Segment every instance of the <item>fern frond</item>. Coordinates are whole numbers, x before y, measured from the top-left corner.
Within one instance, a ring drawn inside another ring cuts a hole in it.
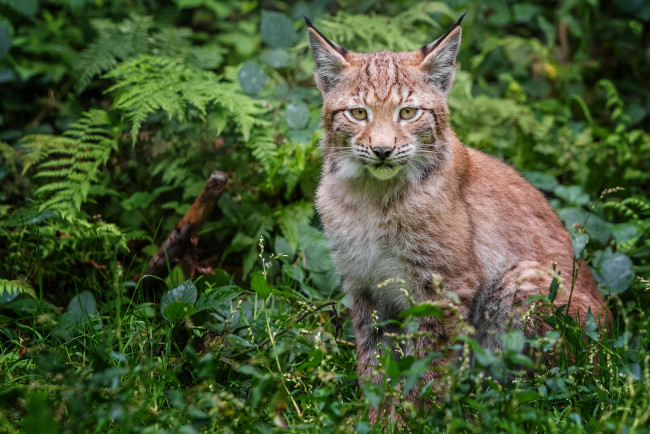
[[[614,201],[610,201],[603,203],[603,208],[612,210],[630,219],[639,219],[640,215],[650,215],[650,201],[649,201],[634,197],[628,197],[619,202]]]
[[[410,7],[404,12],[394,17],[382,16],[351,15],[340,11],[331,21],[319,21],[318,26],[327,37],[347,47],[357,51],[374,51],[382,49],[387,49],[393,51],[408,51],[416,49],[426,43],[431,42],[433,35],[418,28],[417,23],[424,23],[430,28],[442,30],[438,20],[434,19],[432,15],[441,14],[450,17],[455,20],[456,14],[453,9],[441,2],[423,2]],[[408,34],[403,31],[409,29]]]
[[[126,113],[126,117],[132,124],[131,131],[134,145],[137,140],[137,134],[149,115],[162,111],[171,120],[185,121],[190,106],[195,109],[204,117],[212,109],[220,110],[226,117],[234,122],[244,139],[248,140],[251,129],[255,126],[267,126],[268,122],[258,117],[266,111],[258,102],[243,94],[237,85],[222,81],[220,77],[210,72],[201,70],[167,57],[159,57],[144,55],[124,62],[104,76],[117,82],[106,92],[115,92],[115,98],[113,107]]]
[[[24,293],[36,298],[35,291],[27,283],[16,280],[11,281],[4,279],[0,278],[0,305],[6,304],[16,298],[19,294]]]
[[[87,197],[90,185],[97,181],[100,168],[107,160],[111,152],[116,146],[116,141],[110,134],[110,119],[107,113],[101,110],[92,110],[83,114],[78,121],[70,125],[63,137],[49,136],[30,136],[25,139],[27,147],[37,148],[31,141],[40,142],[49,140],[52,144],[39,153],[39,159],[48,159],[38,164],[38,170],[34,177],[51,180],[36,190],[36,196],[40,201],[39,206],[41,210],[48,209],[58,213],[72,204],[76,210],[80,212],[81,206]]]
[[[98,34],[97,38],[80,54],[75,66],[77,77],[76,90],[79,94],[89,85],[92,79],[110,70],[120,62],[135,56],[146,53],[174,56],[188,57],[192,54],[190,41],[192,34],[191,30],[185,28],[165,27],[158,29],[152,17],[132,15],[118,24],[107,20],[94,20],[92,23]]]
[[[252,154],[260,163],[264,168],[267,173],[271,173],[272,166],[275,161],[278,154],[278,148],[271,136],[260,134],[254,136],[249,140],[247,141],[246,146],[250,149]]]

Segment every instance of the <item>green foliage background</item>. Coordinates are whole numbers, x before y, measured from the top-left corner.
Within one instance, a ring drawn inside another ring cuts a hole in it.
[[[390,381],[358,387],[347,310],[312,201],[319,175],[320,97],[312,81],[313,61],[307,47],[303,13],[327,36],[351,50],[413,50],[439,36],[465,11],[459,73],[449,100],[454,130],[463,142],[509,162],[545,193],[572,234],[577,256],[584,256],[618,320],[610,337],[588,324],[584,330],[556,311],[554,334],[527,343],[560,358],[553,369],[536,364],[534,376],[521,375],[520,366],[527,366],[523,337],[514,330],[503,336],[503,351],[497,355],[475,347],[471,337],[463,337],[460,353],[474,351],[474,363],[448,368],[449,395],[428,412],[400,407],[412,430],[647,431],[650,415],[648,338],[650,289],[650,5],[641,1],[568,0],[563,2],[454,0],[449,2],[324,0],[311,2],[208,0],[0,0],[0,257],[0,430],[35,432],[156,432],[233,431],[381,429],[367,425],[367,410],[423,372],[424,364],[385,357],[380,364]],[[193,280],[172,264],[165,295],[157,300],[135,284],[144,266],[217,168],[230,174],[229,189],[199,236],[199,257],[216,272]]]

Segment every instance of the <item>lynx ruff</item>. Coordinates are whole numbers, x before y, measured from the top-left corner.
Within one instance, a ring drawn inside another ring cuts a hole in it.
[[[528,297],[549,292],[553,261],[564,276],[572,276],[573,250],[570,237],[542,194],[522,178],[513,168],[488,155],[462,145],[450,127],[447,98],[454,79],[456,57],[461,41],[461,20],[442,37],[416,51],[399,53],[384,51],[366,54],[351,52],[327,39],[306,18],[310,48],[315,60],[315,81],[323,96],[322,117],[323,136],[321,145],[324,161],[321,180],[316,195],[316,204],[332,249],[332,257],[343,278],[343,289],[351,298],[360,379],[371,377],[376,360],[377,344],[391,327],[373,328],[373,311],[379,321],[394,319],[410,305],[399,284],[379,285],[389,278],[401,278],[415,302],[438,300],[435,279],[458,296],[460,316],[475,328],[476,338],[483,347],[496,348],[501,344],[495,336],[506,331],[509,325],[522,328],[529,335],[543,332],[549,327],[541,320],[534,321],[534,327],[524,327],[522,317]],[[608,311],[585,264],[580,265],[568,313],[584,322],[589,307],[594,315],[604,318]],[[430,336],[417,339],[408,351],[420,357],[449,339],[455,326],[452,315],[444,320],[423,317],[419,328]],[[568,304],[569,291],[560,289],[555,305]],[[423,377],[424,384],[439,375],[434,368]],[[438,366],[449,363],[450,353],[434,362]],[[415,390],[409,398],[417,403]]]

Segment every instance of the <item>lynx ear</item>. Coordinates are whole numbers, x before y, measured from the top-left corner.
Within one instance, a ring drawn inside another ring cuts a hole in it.
[[[465,15],[464,13],[452,28],[444,35],[432,43],[424,46],[420,50],[423,57],[421,67],[425,72],[430,83],[443,93],[447,94],[451,88],[455,75],[455,69],[456,57],[460,46],[462,29],[460,25]]]
[[[307,17],[303,17],[308,27],[308,32],[309,44],[315,60],[315,70],[314,74],[316,83],[320,91],[324,94],[330,91],[342,78],[342,73],[345,67],[349,65],[346,58],[349,51],[326,38],[315,28]]]

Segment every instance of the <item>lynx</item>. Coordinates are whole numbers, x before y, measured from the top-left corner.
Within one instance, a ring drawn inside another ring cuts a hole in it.
[[[508,165],[488,155],[464,146],[451,129],[447,100],[455,75],[457,54],[461,41],[461,19],[445,35],[413,52],[353,53],[323,36],[307,19],[309,44],[315,60],[315,82],[322,95],[322,175],[316,195],[316,205],[331,246],[333,260],[343,278],[343,290],[352,301],[359,379],[368,379],[376,362],[377,344],[392,327],[374,328],[372,324],[399,318],[400,313],[411,305],[398,284],[379,285],[389,278],[400,278],[415,302],[435,301],[439,296],[438,281],[445,290],[457,294],[459,316],[474,327],[476,340],[485,347],[496,348],[501,344],[496,336],[511,326],[523,328],[522,319],[528,297],[548,293],[552,278],[553,263],[562,276],[571,276],[574,257],[571,238],[543,195]],[[588,310],[604,319],[608,311],[585,264],[580,263],[568,313],[584,322]],[[418,327],[429,336],[415,341],[411,353],[419,357],[449,339],[454,329],[454,318],[424,317]],[[543,333],[549,326],[537,317],[533,327],[525,328],[525,334]],[[568,304],[569,290],[559,292],[554,304]],[[441,370],[432,368],[422,381],[435,380]],[[448,354],[434,363],[441,365],[451,362]],[[408,396],[418,405],[416,392]]]

